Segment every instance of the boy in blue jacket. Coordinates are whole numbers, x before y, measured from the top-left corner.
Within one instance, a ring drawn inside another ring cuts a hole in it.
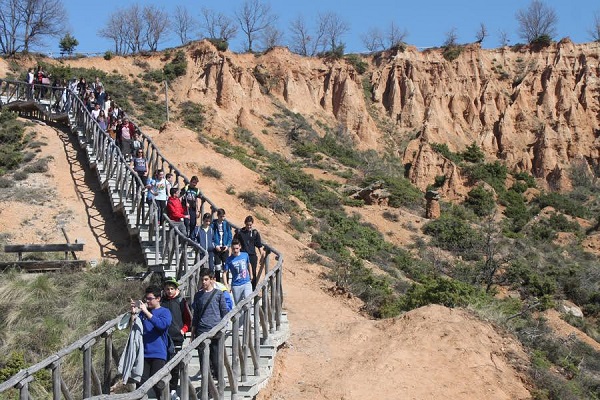
[[[168,337],[168,329],[172,321],[172,317],[170,311],[160,305],[161,295],[161,288],[157,286],[151,286],[145,289],[145,295],[142,302],[131,301],[132,312],[137,313],[142,322],[143,328],[144,369],[140,385],[144,383],[153,375],[165,365],[167,361]],[[161,379],[154,387],[156,398],[160,400],[164,383]]]

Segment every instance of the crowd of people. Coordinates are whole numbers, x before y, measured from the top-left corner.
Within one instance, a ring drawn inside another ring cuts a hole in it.
[[[251,295],[258,282],[259,270],[266,256],[259,232],[253,228],[253,216],[247,216],[241,229],[234,230],[226,218],[226,212],[222,208],[217,210],[215,219],[209,212],[201,215],[201,193],[198,187],[199,179],[195,175],[184,188],[177,188],[173,175],[158,169],[149,177],[149,163],[144,154],[140,140],[141,133],[105,91],[104,86],[98,77],[90,84],[82,77],[71,81],[57,80],[51,85],[53,109],[58,112],[68,112],[73,102],[68,89],[79,96],[94,119],[116,142],[124,156],[140,179],[145,190],[148,204],[154,201],[157,206],[159,223],[164,223],[164,214],[172,221],[174,229],[178,230],[206,250],[208,259],[200,274],[202,282],[190,305],[180,294],[178,281],[174,278],[167,278],[161,287],[153,286],[146,288],[143,300],[131,300],[132,327],[130,336],[119,364],[119,370],[123,375],[124,383],[130,378],[139,385],[143,384],[182,348],[186,335],[190,333],[192,339],[209,331],[218,324],[235,305]],[[28,99],[44,97],[48,88],[49,78],[40,66],[36,72],[30,69],[27,76],[28,88],[27,95]],[[218,380],[221,373],[218,363],[218,351],[219,335],[211,339],[209,369],[213,379]],[[170,383],[172,400],[178,400],[179,372],[177,368],[172,371]],[[161,380],[154,388],[157,398],[161,399],[163,384]],[[202,363],[203,358],[199,347],[199,357]]]
[[[124,384],[131,380],[139,386],[143,384],[159,370],[182,349],[187,332],[191,334],[191,340],[211,330],[220,323],[237,302],[241,301],[251,294],[250,261],[247,253],[241,251],[241,243],[236,238],[231,243],[232,253],[226,259],[224,264],[225,282],[218,282],[214,272],[207,268],[200,270],[201,286],[190,305],[181,295],[178,281],[174,278],[164,279],[162,287],[150,286],[146,288],[143,300],[129,300],[133,322],[129,340],[123,353],[119,365],[119,372],[123,374]],[[203,352],[209,350],[209,363],[210,379],[218,381],[223,372],[218,360],[220,333],[211,339],[208,349],[200,345],[197,351],[202,372]],[[179,369],[175,368],[171,373],[171,378],[169,382],[171,400],[179,400],[178,390],[179,386]],[[165,382],[161,380],[153,387],[157,399],[161,400]],[[200,372],[197,377],[203,378]]]

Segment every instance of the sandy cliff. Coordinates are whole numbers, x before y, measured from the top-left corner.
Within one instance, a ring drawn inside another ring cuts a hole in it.
[[[405,165],[411,165],[407,175],[422,190],[439,174],[447,177],[442,193],[453,198],[465,193],[464,182],[456,166],[431,149],[429,143],[446,143],[452,151],[460,151],[473,142],[483,149],[489,161],[499,159],[512,170],[528,172],[555,188],[569,188],[566,171],[573,160],[584,159],[592,168],[600,161],[599,92],[599,43],[575,45],[567,39],[537,52],[525,47],[518,50],[508,48],[484,50],[477,45],[467,45],[455,61],[446,61],[438,48],[421,52],[412,47],[365,57],[370,66],[362,76],[347,61],[299,57],[282,48],[276,48],[260,56],[220,52],[207,42],[197,43],[188,48],[192,68],[188,68],[188,78],[176,83],[174,103],[187,99],[203,103],[214,112],[208,127],[215,133],[225,132],[237,125],[256,131],[265,123],[266,116],[283,108],[346,130],[351,133],[358,147],[400,151]]]

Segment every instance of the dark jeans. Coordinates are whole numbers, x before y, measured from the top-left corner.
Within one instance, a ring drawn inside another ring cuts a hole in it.
[[[170,390],[177,390],[179,382],[179,367],[177,367],[171,371]],[[177,354],[182,348],[183,342],[180,343],[174,342],[175,346],[175,354]]]
[[[166,360],[153,358],[144,358],[144,368],[142,377],[138,387],[144,383],[152,376],[158,371],[166,364]],[[164,388],[164,383],[161,379],[153,388],[157,399],[161,400],[161,395]]]
[[[196,209],[192,209],[190,208],[188,213],[190,218],[184,220],[188,234],[188,237],[191,238],[194,232],[194,230],[197,224],[197,211]]]
[[[166,207],[166,200],[155,200],[157,207],[157,209],[159,225],[162,225],[163,219],[163,214]]]
[[[218,380],[219,378],[218,372],[219,372],[218,366],[218,362],[219,340],[220,334],[218,334],[211,340],[208,351],[210,349],[209,362],[210,364],[209,369],[211,373],[214,380]],[[203,350],[206,351],[206,348],[198,347],[198,353],[200,364],[200,370],[202,373],[203,357]],[[204,375],[201,379],[205,379]]]
[[[258,281],[257,272],[258,258],[256,254],[249,254],[249,257],[251,269],[251,275],[252,289],[254,290]]]
[[[216,280],[217,282],[221,282],[221,273],[222,275],[224,269],[225,263],[229,255],[229,249],[228,249],[224,251],[219,251],[215,250],[214,253],[215,275]]]

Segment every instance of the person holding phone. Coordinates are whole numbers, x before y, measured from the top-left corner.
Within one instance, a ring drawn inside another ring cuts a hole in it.
[[[143,374],[139,385],[143,384],[153,375],[165,365],[167,361],[167,351],[169,343],[168,336],[168,330],[171,324],[172,320],[171,312],[167,308],[161,307],[161,288],[157,286],[149,286],[145,291],[145,295],[143,301],[130,300],[131,312],[138,315],[141,320],[143,328],[144,365]],[[161,379],[154,387],[156,398],[160,400],[164,387],[164,383]]]

